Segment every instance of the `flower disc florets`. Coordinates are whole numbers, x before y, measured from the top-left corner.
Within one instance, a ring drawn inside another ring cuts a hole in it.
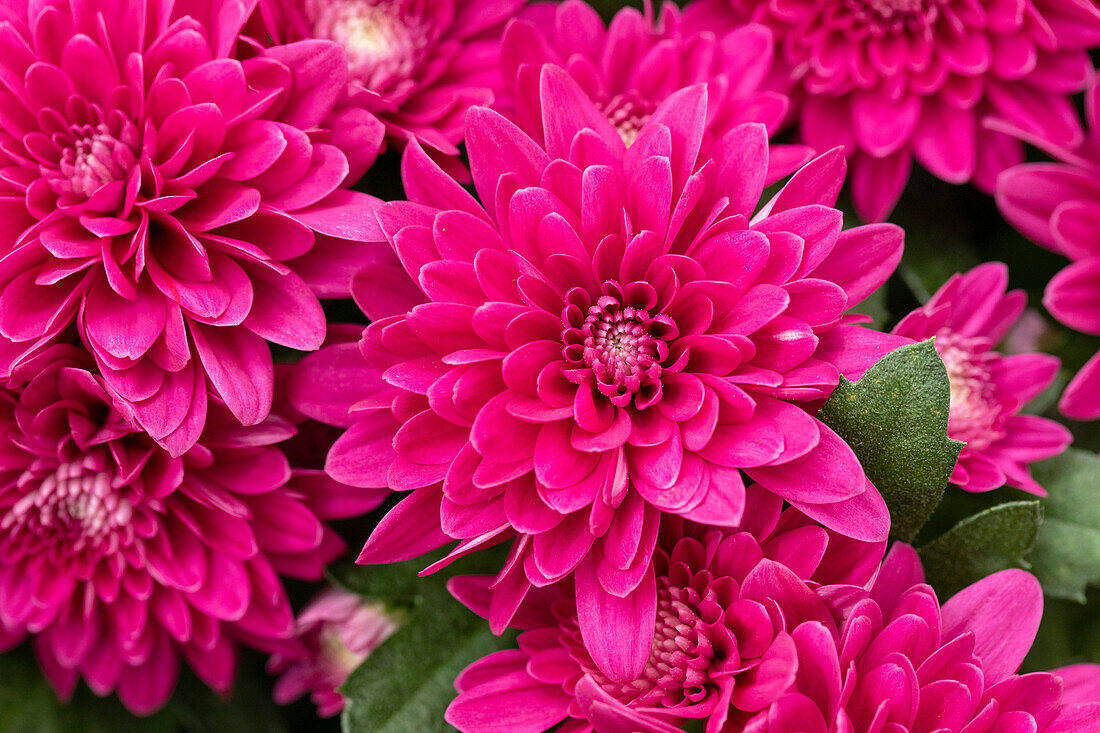
[[[662,314],[651,317],[647,309],[657,305],[657,294],[649,284],[639,284],[634,293],[633,305],[623,305],[626,296],[618,283],[610,280],[601,287],[603,294],[593,305],[588,290],[577,288],[566,294],[567,305],[562,313],[564,350],[563,355],[568,364],[563,371],[564,377],[579,385],[593,376],[597,383],[597,390],[617,406],[624,407],[632,402],[639,411],[654,404],[662,397],[661,376],[663,372],[676,373],[686,364],[686,353],[675,363],[669,363],[669,343],[679,335],[672,317]]]

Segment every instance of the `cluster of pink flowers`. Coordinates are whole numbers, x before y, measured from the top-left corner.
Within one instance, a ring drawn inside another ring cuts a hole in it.
[[[850,445],[816,415],[843,380],[855,381],[894,348],[933,338],[950,380],[949,437],[965,443],[949,481],[970,493],[1010,486],[1045,497],[1030,464],[1063,453],[1073,437],[1059,421],[1022,412],[1059,374],[1056,356],[996,350],[1027,304],[1000,262],[958,274],[887,333],[856,309],[892,277],[903,256],[903,230],[886,221],[917,162],[941,179],[994,191],[1005,217],[1028,237],[1074,261],[1048,284],[1043,304],[1067,327],[1100,335],[1100,86],[1088,90],[1085,129],[1072,99],[1094,81],[1089,49],[1100,46],[1100,10],[1089,0],[700,0],[602,17],[582,0],[11,0],[0,7],[0,649],[30,639],[45,676],[64,699],[80,681],[143,715],[166,703],[184,660],[216,692],[229,691],[241,645],[269,654],[279,704],[309,693],[325,717],[343,709],[342,681],[402,624],[389,606],[334,587],[295,616],[282,579],[318,581],[347,546],[326,520],[364,516],[399,491],[358,555],[359,564],[394,563],[448,548],[427,572],[499,545],[508,552],[495,575],[452,578],[450,591],[499,633],[519,628],[518,646],[477,660],[460,675],[446,720],[464,732],[670,733],[695,720],[708,732],[1086,733],[1100,729],[1100,667],[1083,664],[1043,673],[1018,673],[1040,622],[1043,592],[1031,574],[1005,569],[940,602],[911,546],[889,542],[891,511]],[[1068,417],[1100,419],[1100,355],[1073,377],[1059,404]],[[383,201],[367,192],[378,155],[399,156],[403,197]],[[367,326],[331,323],[321,300],[352,298]],[[849,168],[853,206],[869,224],[847,227],[838,204]],[[1022,164],[1026,143],[1053,154],[1060,162]]]

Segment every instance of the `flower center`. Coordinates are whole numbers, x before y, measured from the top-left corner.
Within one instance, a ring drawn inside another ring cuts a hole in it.
[[[123,184],[137,161],[134,148],[114,135],[105,123],[74,125],[70,130],[71,140],[68,146],[63,149],[54,178],[54,190],[61,195],[68,194],[79,199],[88,199],[105,185],[116,182]]]
[[[314,25],[314,36],[335,41],[345,48],[352,77],[374,91],[390,90],[394,85],[411,77],[424,56],[426,46],[431,42],[430,25],[419,15],[403,7],[404,3],[394,0],[306,0],[305,7],[307,15]]]
[[[78,552],[89,546],[95,546],[130,523],[133,512],[132,503],[112,487],[109,475],[90,468],[86,459],[60,465],[55,471],[41,478],[29,470],[20,479],[18,485],[23,488],[38,480],[38,486],[24,495],[0,521],[0,529],[6,532],[13,529],[54,538],[66,552]]]
[[[624,143],[628,148],[634,142],[638,134],[655,109],[652,102],[643,98],[634,91],[615,96],[602,105],[602,111],[618,132]]]
[[[869,28],[874,35],[883,35],[922,31],[933,24],[939,15],[940,7],[944,0],[841,0],[845,8],[857,24]]]
[[[563,338],[566,344],[564,356],[576,366],[565,374],[578,384],[594,376],[597,389],[616,405],[624,408],[633,400],[637,409],[644,409],[660,399],[662,364],[669,356],[668,342],[678,334],[672,318],[664,315],[651,316],[647,310],[622,303],[621,296],[604,295],[583,312],[579,304],[567,307],[563,320],[565,327]]]
[[[649,685],[649,690],[640,696],[646,702],[656,703],[659,699],[667,708],[684,702],[695,703],[706,697],[710,670],[713,666],[717,655],[698,609],[700,598],[696,589],[671,587],[659,589],[655,633],[650,658],[642,677],[635,681],[634,686],[638,690],[643,683]]]
[[[989,369],[998,356],[981,348],[984,344],[978,340],[949,333],[942,333],[936,336],[936,347],[946,367],[950,384],[949,434],[951,438],[966,442],[969,448],[980,450],[1005,436],[1001,425],[1003,409],[997,400]]]

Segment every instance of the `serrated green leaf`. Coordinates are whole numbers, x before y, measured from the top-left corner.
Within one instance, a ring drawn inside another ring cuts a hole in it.
[[[946,599],[965,587],[992,573],[1012,567],[1025,567],[1023,557],[1032,547],[1041,522],[1042,510],[1038,501],[1022,501],[1001,504],[982,511],[961,521],[947,532],[921,547],[919,551],[928,581],[937,591],[942,599]]]
[[[444,722],[444,711],[455,695],[453,684],[458,673],[469,664],[490,653],[514,645],[515,635],[493,636],[486,621],[469,611],[451,596],[445,587],[446,577],[438,574],[418,579],[417,572],[438,557],[438,553],[426,558],[385,566],[345,567],[333,571],[335,578],[349,589],[364,595],[385,600],[402,612],[404,617],[401,628],[369,656],[349,677],[341,690],[347,700],[342,720],[346,733],[427,733],[455,730]],[[499,560],[472,556],[459,560],[448,575],[487,571],[491,567],[499,568]]]
[[[347,701],[343,717],[343,728],[350,733],[392,733],[444,731],[452,730],[443,719],[444,711],[455,695],[453,683],[458,673],[470,663],[488,654],[512,644],[514,636],[496,637],[491,633],[486,622],[468,611],[452,598],[427,590],[418,606],[398,632],[380,647],[348,678],[342,689]]]
[[[1050,493],[1044,501],[1044,520],[1029,558],[1046,594],[1085,603],[1086,586],[1100,582],[1100,459],[1094,454],[1078,449],[1070,449],[1061,455],[1032,466],[1034,478]]]
[[[946,368],[929,340],[900,348],[885,356],[853,384],[844,378],[818,416],[851,445],[871,480],[883,495],[891,513],[891,537],[909,542],[931,515],[940,500],[963,444],[946,437],[951,393]]]

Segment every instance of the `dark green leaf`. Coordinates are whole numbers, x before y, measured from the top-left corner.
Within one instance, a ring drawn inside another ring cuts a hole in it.
[[[820,413],[820,418],[851,445],[869,477],[882,494],[890,510],[893,538],[910,541],[933,512],[939,502],[963,444],[946,437],[950,400],[949,382],[945,368],[930,340],[898,349],[882,358],[855,384],[841,377],[841,382]]]
[[[342,568],[334,572],[335,577],[348,588],[367,596],[384,599],[404,615],[401,628],[368,657],[349,677],[342,689],[347,701],[343,717],[343,728],[349,733],[428,733],[454,730],[444,722],[444,711],[455,695],[453,684],[458,673],[470,663],[497,650],[514,645],[514,634],[497,637],[490,632],[487,622],[469,611],[450,596],[445,586],[446,577],[439,575],[418,578],[416,573],[439,555],[386,566]],[[460,559],[450,574],[489,571],[495,561],[481,556]]]
[[[25,646],[0,656],[0,733],[68,733],[75,730],[84,733],[114,733],[125,730],[140,730],[152,733],[170,733],[178,729],[170,713],[163,711],[151,717],[140,719],[130,714],[114,695],[104,698],[95,697],[84,685],[78,688],[73,700],[67,704],[60,702],[32,658],[28,648]]]
[[[1034,477],[1050,494],[1044,501],[1044,521],[1029,559],[1047,595],[1085,602],[1086,585],[1100,582],[1100,465],[1098,455],[1071,448],[1061,455],[1033,466]]]
[[[1022,501],[1001,504],[964,519],[947,532],[920,548],[919,552],[928,581],[937,591],[942,599],[946,599],[965,587],[992,573],[1008,568],[1024,566],[1023,557],[1032,546],[1041,522],[1042,511],[1038,501]]]

